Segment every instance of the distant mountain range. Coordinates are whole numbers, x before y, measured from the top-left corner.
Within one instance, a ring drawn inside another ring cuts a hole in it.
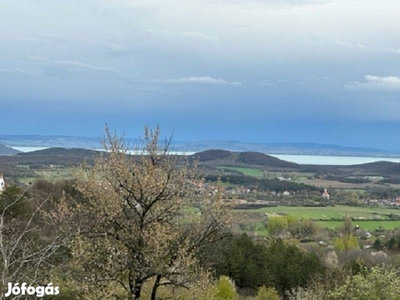
[[[211,149],[222,149],[232,151],[254,151],[271,154],[313,155],[342,156],[362,156],[385,157],[400,157],[400,151],[391,151],[380,149],[371,149],[365,148],[347,147],[329,144],[305,143],[253,143],[234,141],[173,141],[171,148],[172,151],[194,152],[198,152]],[[76,148],[97,149],[102,148],[102,138],[98,137],[82,137],[60,136],[32,135],[0,135],[0,143],[9,147],[55,147]],[[128,147],[133,149],[141,144],[138,139],[125,138]],[[12,154],[4,150],[0,149],[0,154],[7,155]]]
[[[219,149],[198,152],[187,157],[197,159],[204,170],[212,170],[213,173],[219,166],[260,168],[274,172],[301,172],[321,174],[329,174],[329,176],[374,176],[393,177],[400,176],[400,163],[381,161],[370,163],[354,165],[323,165],[299,164],[282,160],[264,153],[248,151],[240,152],[236,152]],[[5,173],[9,173],[22,172],[18,165],[32,165],[36,166],[45,165],[53,165],[76,166],[83,162],[92,163],[95,157],[105,153],[99,151],[77,148],[67,148],[51,148],[13,155],[0,155],[0,169]]]
[[[0,143],[10,147],[54,147],[77,148],[102,148],[102,138],[98,137],[83,137],[61,136],[34,135],[33,135],[0,135]]]

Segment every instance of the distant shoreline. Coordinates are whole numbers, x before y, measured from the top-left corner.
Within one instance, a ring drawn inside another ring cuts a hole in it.
[[[352,165],[368,163],[380,161],[386,161],[391,162],[400,163],[400,158],[398,157],[369,156],[347,156],[339,155],[341,156],[329,155],[318,155],[284,154],[278,154],[264,153],[282,160],[299,164],[322,165]],[[48,149],[53,147],[10,147],[16,150],[23,152],[29,152]],[[197,153],[192,151],[171,151],[172,154],[181,155],[191,155]],[[102,149],[90,149],[93,150],[102,151]]]
[[[333,144],[323,144],[304,142],[284,142],[280,143],[258,142],[250,142],[219,140],[180,141],[174,140],[170,146],[170,150],[178,152],[196,153],[212,149],[221,149],[236,152],[258,152],[271,155],[293,155],[297,156],[301,155],[312,156],[374,157],[395,159],[400,158],[400,149],[389,149],[367,148],[351,146],[345,146]],[[0,144],[17,149],[35,148],[36,149],[45,149],[55,147],[91,149],[97,149],[102,148],[102,138],[98,137],[85,137],[63,136],[56,135],[52,136],[42,135],[0,135]],[[142,143],[138,138],[125,138],[124,142],[130,149],[134,149]]]
[[[301,164],[312,165],[353,165],[369,163],[381,161],[400,163],[400,157],[378,157],[370,156],[372,157],[364,156],[350,156],[314,155],[303,155],[281,154],[267,154],[285,161]]]

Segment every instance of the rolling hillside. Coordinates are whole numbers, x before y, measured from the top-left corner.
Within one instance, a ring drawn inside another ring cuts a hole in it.
[[[382,176],[390,179],[394,182],[400,181],[400,163],[386,162],[378,162],[347,166],[321,165],[305,165],[288,162],[266,154],[258,152],[236,152],[218,149],[214,149],[204,151],[188,156],[189,159],[197,159],[204,170],[208,170],[214,173],[222,166],[226,167],[247,168],[256,168],[268,171],[297,172],[308,172],[316,174],[326,174],[336,176]],[[58,147],[24,153],[21,152],[15,155],[0,155],[0,167],[4,169],[19,165],[66,165],[64,166],[78,165],[85,161],[91,163],[96,156],[101,155],[99,151],[77,148],[70,149]]]
[[[313,165],[299,164],[288,162],[266,154],[258,152],[235,152],[213,149],[215,150],[208,150],[194,154],[192,157],[197,158],[200,164],[207,166],[225,166],[248,167],[261,167],[267,170],[306,172],[347,176],[353,175],[362,176],[400,176],[400,163],[381,161],[370,163],[346,166],[324,165]]]
[[[10,147],[8,147],[2,144],[0,144],[0,155],[13,155],[18,153],[21,152]]]

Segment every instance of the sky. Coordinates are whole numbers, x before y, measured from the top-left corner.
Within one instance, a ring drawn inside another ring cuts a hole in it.
[[[160,126],[163,134],[179,141],[222,140],[269,143],[292,142],[307,142],[382,149],[400,149],[400,2],[395,0],[113,0],[1,0],[0,8],[0,133],[85,136],[103,136],[105,123],[113,130],[128,137],[136,137],[142,134],[144,126]]]

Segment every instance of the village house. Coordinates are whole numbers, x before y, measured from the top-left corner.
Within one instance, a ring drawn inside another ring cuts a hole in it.
[[[400,205],[400,198],[398,197],[393,201],[392,205],[395,206],[399,207]]]

